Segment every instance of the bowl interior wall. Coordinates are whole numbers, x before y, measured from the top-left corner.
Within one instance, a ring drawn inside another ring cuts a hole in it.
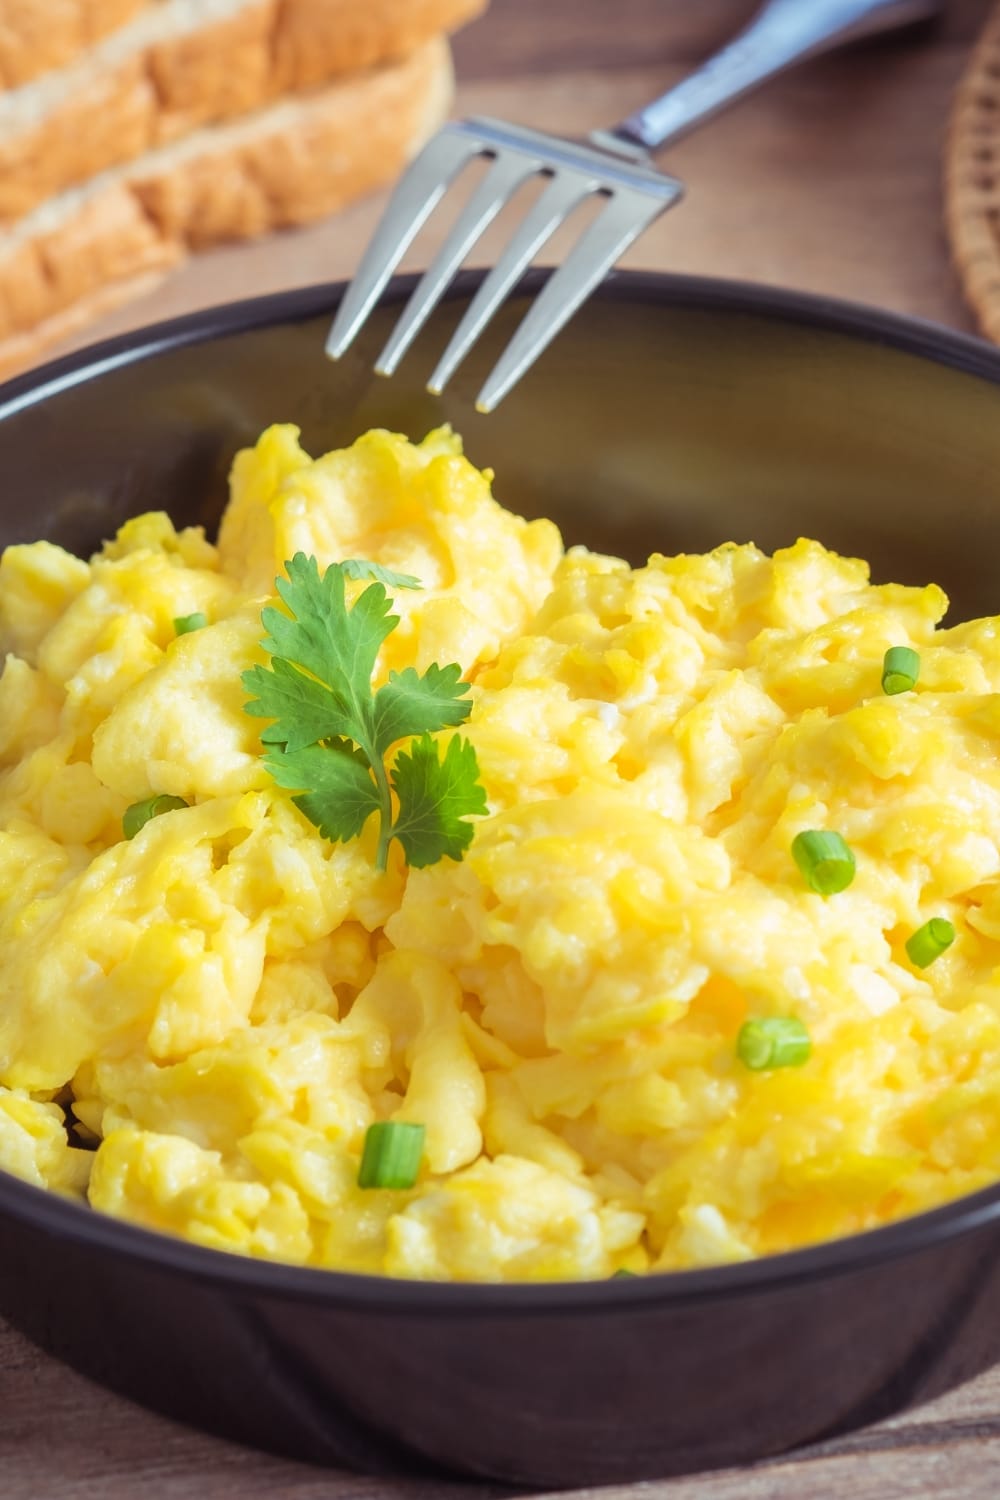
[[[642,561],[650,551],[702,550],[724,540],[755,541],[767,551],[809,534],[837,550],[869,558],[876,581],[941,582],[953,600],[950,620],[1000,611],[995,559],[1000,553],[1000,386],[944,364],[792,319],[641,298],[624,278],[611,295],[591,302],[497,411],[486,418],[474,411],[474,393],[525,304],[514,303],[441,400],[420,387],[466,302],[461,297],[445,305],[392,380],[372,376],[371,366],[398,308],[381,307],[354,351],[336,366],[321,353],[328,314],[175,347],[65,388],[0,416],[0,543],[45,536],[85,553],[139,509],[168,509],[179,521],[216,523],[232,456],[272,420],[298,423],[310,452],[346,443],[369,426],[386,426],[418,438],[443,420],[457,427],[474,462],[495,469],[497,497],[525,515],[554,517],[567,539]]]

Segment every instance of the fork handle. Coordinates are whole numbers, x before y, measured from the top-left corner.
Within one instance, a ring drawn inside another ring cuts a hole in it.
[[[653,150],[678,137],[774,75],[807,58],[844,43],[931,17],[941,9],[942,0],[768,0],[742,32],[678,85],[607,132],[594,132],[596,144],[637,146]]]

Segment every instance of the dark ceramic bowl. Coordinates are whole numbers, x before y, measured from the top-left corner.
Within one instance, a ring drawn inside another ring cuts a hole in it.
[[[275,419],[297,421],[314,452],[381,424],[418,436],[446,417],[463,433],[473,460],[496,467],[498,495],[512,508],[555,517],[567,538],[632,556],[752,539],[768,549],[806,534],[872,561],[876,579],[943,583],[959,616],[1000,611],[1000,353],[946,331],[839,304],[725,283],[627,274],[608,282],[495,415],[476,416],[471,400],[511,323],[506,317],[441,402],[419,384],[477,282],[465,279],[391,382],[368,374],[408,283],[397,281],[357,350],[338,367],[323,358],[323,336],[340,289],[324,287],[227,307],[118,340],[18,380],[0,391],[0,543],[48,537],[84,552],[136,510],[165,507],[184,522],[218,516],[232,453]],[[546,1486],[631,1479],[744,1461],[868,1422],[976,1373],[1000,1354],[1000,1186],[888,1228],[751,1264],[598,1284],[491,1286],[396,1282],[250,1261],[144,1232],[0,1175],[0,1312],[49,1350],[133,1399],[219,1433],[304,1459],[380,1470],[448,1469]]]

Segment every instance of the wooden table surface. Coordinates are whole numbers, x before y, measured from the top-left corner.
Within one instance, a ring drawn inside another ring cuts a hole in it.
[[[952,0],[937,31],[818,61],[781,80],[668,152],[665,163],[689,184],[689,197],[638,244],[627,259],[631,265],[732,276],[839,295],[971,329],[948,259],[941,218],[940,154],[950,94],[990,0]],[[377,1480],[290,1464],[194,1433],[129,1405],[42,1356],[12,1331],[0,1329],[0,1494],[6,1500],[110,1500],[279,1496],[283,1499],[480,1500],[497,1492],[487,1486]],[[749,0],[495,0],[490,13],[456,40],[460,108],[569,132],[612,121],[653,96],[724,39],[755,8]],[[1000,1491],[1000,1366],[997,1371],[902,1417],[789,1458],[755,1467],[601,1492],[619,1500],[869,1500],[992,1500]],[[257,245],[220,250],[190,265],[150,297],[104,320],[87,339],[235,297],[349,276],[379,212],[379,200],[358,205],[324,225]],[[430,241],[423,239],[409,264],[425,261]]]

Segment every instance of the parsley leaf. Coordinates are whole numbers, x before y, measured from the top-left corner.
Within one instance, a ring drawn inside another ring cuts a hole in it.
[[[400,621],[390,613],[391,604],[383,584],[375,583],[362,592],[349,610],[345,595],[345,576],[341,568],[332,565],[321,577],[316,558],[299,552],[285,565],[287,578],[276,578],[276,588],[289,613],[267,606],[260,616],[267,635],[261,645],[274,657],[283,658],[329,686],[333,699],[360,722],[364,705],[371,699],[371,678],[380,646]]]
[[[274,656],[270,670],[257,665],[243,674],[243,685],[259,696],[244,706],[249,714],[275,718],[275,722],[262,730],[261,739],[265,745],[281,745],[291,752],[328,738],[350,737],[354,721],[348,706],[324,684],[304,674],[281,657]]]
[[[373,726],[377,751],[382,754],[397,740],[465,723],[472,705],[466,696],[468,684],[461,680],[461,667],[454,663],[444,667],[432,663],[422,676],[411,667],[399,673],[391,673],[388,682],[377,691],[374,698]]]
[[[423,586],[420,580],[412,575],[396,572],[370,561],[358,559],[345,559],[338,564],[345,576],[355,580],[368,579],[382,583],[388,588],[405,588],[415,590],[421,590]]]
[[[392,612],[385,585],[420,587],[418,580],[354,559],[329,567],[321,576],[316,558],[297,552],[275,583],[286,610],[268,606],[261,612],[270,664],[251,667],[242,677],[251,697],[245,712],[272,721],[261,732],[266,767],[276,783],[297,793],[292,800],[331,842],[356,838],[373,812],[379,817],[377,867],[385,870],[390,839],[398,837],[410,866],[423,867],[445,857],[460,860],[474,835],[467,818],[488,811],[473,746],[453,735],[441,758],[433,732],[465,722],[472,708],[458,664],[431,665],[422,675],[412,668],[390,673],[388,681],[373,693],[371,681],[380,646],[400,621]],[[375,580],[348,605],[344,579],[371,577]],[[412,743],[387,764],[388,752],[403,739]]]
[[[332,841],[346,841],[359,836],[369,816],[380,809],[379,794],[364,754],[344,739],[323,745],[314,744],[290,753],[278,748],[268,751],[264,763],[276,783],[288,789],[311,788],[292,799],[324,837]]]
[[[411,867],[420,868],[435,863],[443,857],[460,858],[471,842],[474,829],[464,818],[471,813],[485,814],[487,810],[485,792],[478,780],[478,765],[473,745],[456,734],[450,738],[443,759],[438,759],[437,746],[428,733],[397,754],[391,775],[392,786],[399,800],[400,811],[393,831],[403,847],[407,862]]]

